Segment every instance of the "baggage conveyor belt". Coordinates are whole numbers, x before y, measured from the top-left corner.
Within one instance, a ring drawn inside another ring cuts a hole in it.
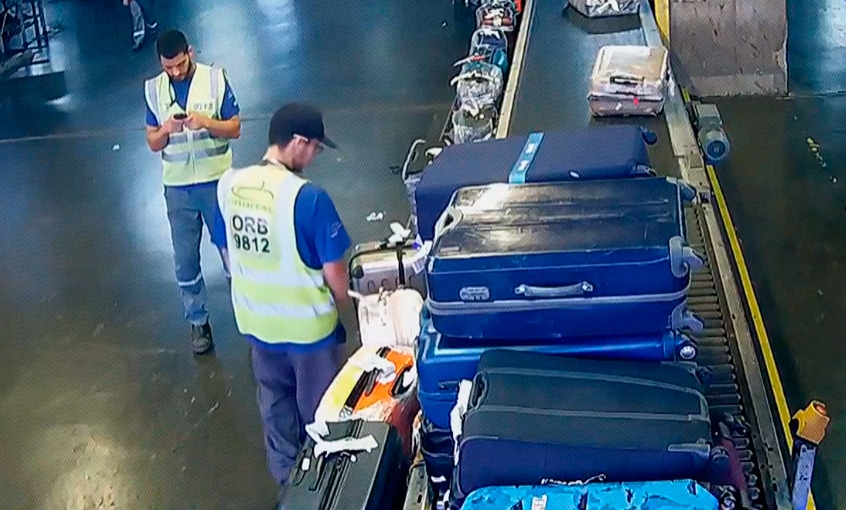
[[[657,132],[659,141],[649,149],[653,165],[660,173],[684,178],[704,193],[711,188],[680,100],[667,103],[664,116],[656,117],[591,119],[587,98],[590,76],[597,53],[604,45],[653,45],[662,44],[647,4],[640,17],[588,20],[558,0],[528,0],[514,53],[513,69],[508,80],[497,136],[525,135],[531,132],[582,127],[595,124],[636,123]],[[782,427],[777,427],[767,387],[737,287],[714,207],[706,201],[687,207],[686,215],[690,245],[706,258],[706,265],[693,276],[689,298],[690,308],[705,324],[704,332],[695,336],[700,348],[698,364],[711,368],[713,375],[707,398],[713,411],[730,415],[747,426],[745,431],[734,431],[733,436],[747,481],[749,499],[740,503],[746,508],[790,509],[785,463],[786,453]],[[683,124],[680,135],[668,129]]]

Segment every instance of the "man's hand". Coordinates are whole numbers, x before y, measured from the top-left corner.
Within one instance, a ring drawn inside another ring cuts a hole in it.
[[[157,152],[161,151],[168,145],[170,135],[182,131],[183,127],[184,121],[171,117],[159,127],[147,126],[146,130],[148,146],[152,151]]]
[[[171,117],[163,124],[162,129],[168,134],[173,134],[182,131],[183,127],[183,124],[187,122],[187,120],[181,120]]]
[[[123,0],[123,2],[122,2],[124,6],[129,6],[130,2],[130,0]]]
[[[324,264],[323,268],[324,278],[330,289],[339,310],[347,306],[351,301],[347,291],[349,287],[349,277],[348,266],[344,259],[336,262]]]
[[[227,248],[220,248],[219,251],[220,251],[222,260],[227,278],[231,278],[231,273],[230,258],[229,253]]]
[[[210,128],[211,120],[208,116],[195,112],[194,112],[189,114],[187,119],[184,121],[187,128],[193,130],[206,129]]]

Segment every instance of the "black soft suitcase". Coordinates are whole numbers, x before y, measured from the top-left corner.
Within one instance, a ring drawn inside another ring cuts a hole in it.
[[[372,436],[378,446],[372,450],[335,453],[315,458],[314,452],[315,443],[311,438],[307,439],[297,458],[295,467],[281,492],[278,510],[394,510],[403,499],[407,462],[403,455],[401,442],[396,429],[387,423],[354,420],[327,424],[330,432],[324,439],[328,441]]]
[[[498,349],[486,352],[481,358],[459,441],[457,465],[453,479],[453,501],[460,500],[474,490],[488,486],[535,485],[546,479],[564,482],[583,481],[602,474],[608,482],[686,479],[704,480],[714,465],[729,462],[724,449],[712,447],[711,432],[712,426],[700,376],[696,365],[678,363],[586,360],[536,353]]]

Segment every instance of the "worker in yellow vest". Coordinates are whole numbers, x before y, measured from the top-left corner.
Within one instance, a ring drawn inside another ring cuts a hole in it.
[[[145,95],[147,107],[147,142],[152,151],[161,153],[164,191],[174,253],[176,279],[181,291],[185,318],[191,323],[191,349],[196,355],[211,351],[213,343],[206,302],[205,284],[200,264],[200,248],[204,223],[227,268],[225,226],[217,202],[216,192],[218,179],[232,164],[230,141],[240,137],[239,107],[223,70],[198,63],[194,60],[194,52],[181,32],[169,29],[159,36],[156,46],[163,72],[145,83]]]
[[[291,102],[276,111],[270,121],[269,148],[261,164],[225,172],[218,185],[218,199],[225,219],[230,258],[232,300],[238,329],[252,345],[252,365],[258,388],[258,402],[263,422],[269,470],[278,484],[285,483],[305,435],[304,427],[313,421],[319,401],[342,365],[345,331],[339,319],[339,310],[349,305],[349,276],[345,256],[351,241],[327,192],[302,177],[302,172],[325,146],[337,148],[325,135],[322,114],[315,107]]]

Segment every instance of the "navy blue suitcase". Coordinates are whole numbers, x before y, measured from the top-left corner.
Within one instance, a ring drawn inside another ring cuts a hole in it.
[[[454,443],[452,434],[449,429],[439,429],[424,417],[421,424],[420,434],[421,438],[420,451],[424,460],[429,484],[437,498],[447,492],[450,486],[454,469]]]
[[[492,350],[481,357],[459,439],[457,466],[453,477],[451,498],[459,502],[475,490],[488,486],[535,485],[546,479],[567,483],[587,480],[603,474],[607,482],[657,481],[679,479],[706,480],[712,470],[729,462],[727,451],[712,443],[712,423],[699,368],[690,363],[587,360],[507,350]]]
[[[447,336],[480,339],[557,339],[641,334],[686,329],[700,332],[702,324],[686,310],[690,273],[702,267],[702,259],[687,245],[682,196],[694,196],[693,190],[672,178],[656,177],[652,178],[515,185],[501,184],[458,190],[439,223],[427,270],[428,306],[436,330]]]
[[[418,376],[418,398],[424,415],[436,428],[450,430],[449,414],[457,400],[460,380],[470,380],[475,376],[479,360],[485,351],[496,348],[501,348],[596,359],[649,360],[654,361],[695,358],[698,349],[694,341],[682,334],[667,332],[636,336],[579,339],[575,341],[549,343],[525,340],[518,342],[488,341],[483,342],[443,336],[433,327],[430,318],[424,318],[417,346],[416,365]]]
[[[416,212],[419,236],[425,241],[433,239],[435,224],[455,191],[463,187],[499,183],[545,182],[646,176],[653,173],[646,145],[656,140],[655,134],[638,126],[616,125],[546,133],[535,133],[525,136],[488,140],[483,142],[447,146],[425,171],[415,191]]]

